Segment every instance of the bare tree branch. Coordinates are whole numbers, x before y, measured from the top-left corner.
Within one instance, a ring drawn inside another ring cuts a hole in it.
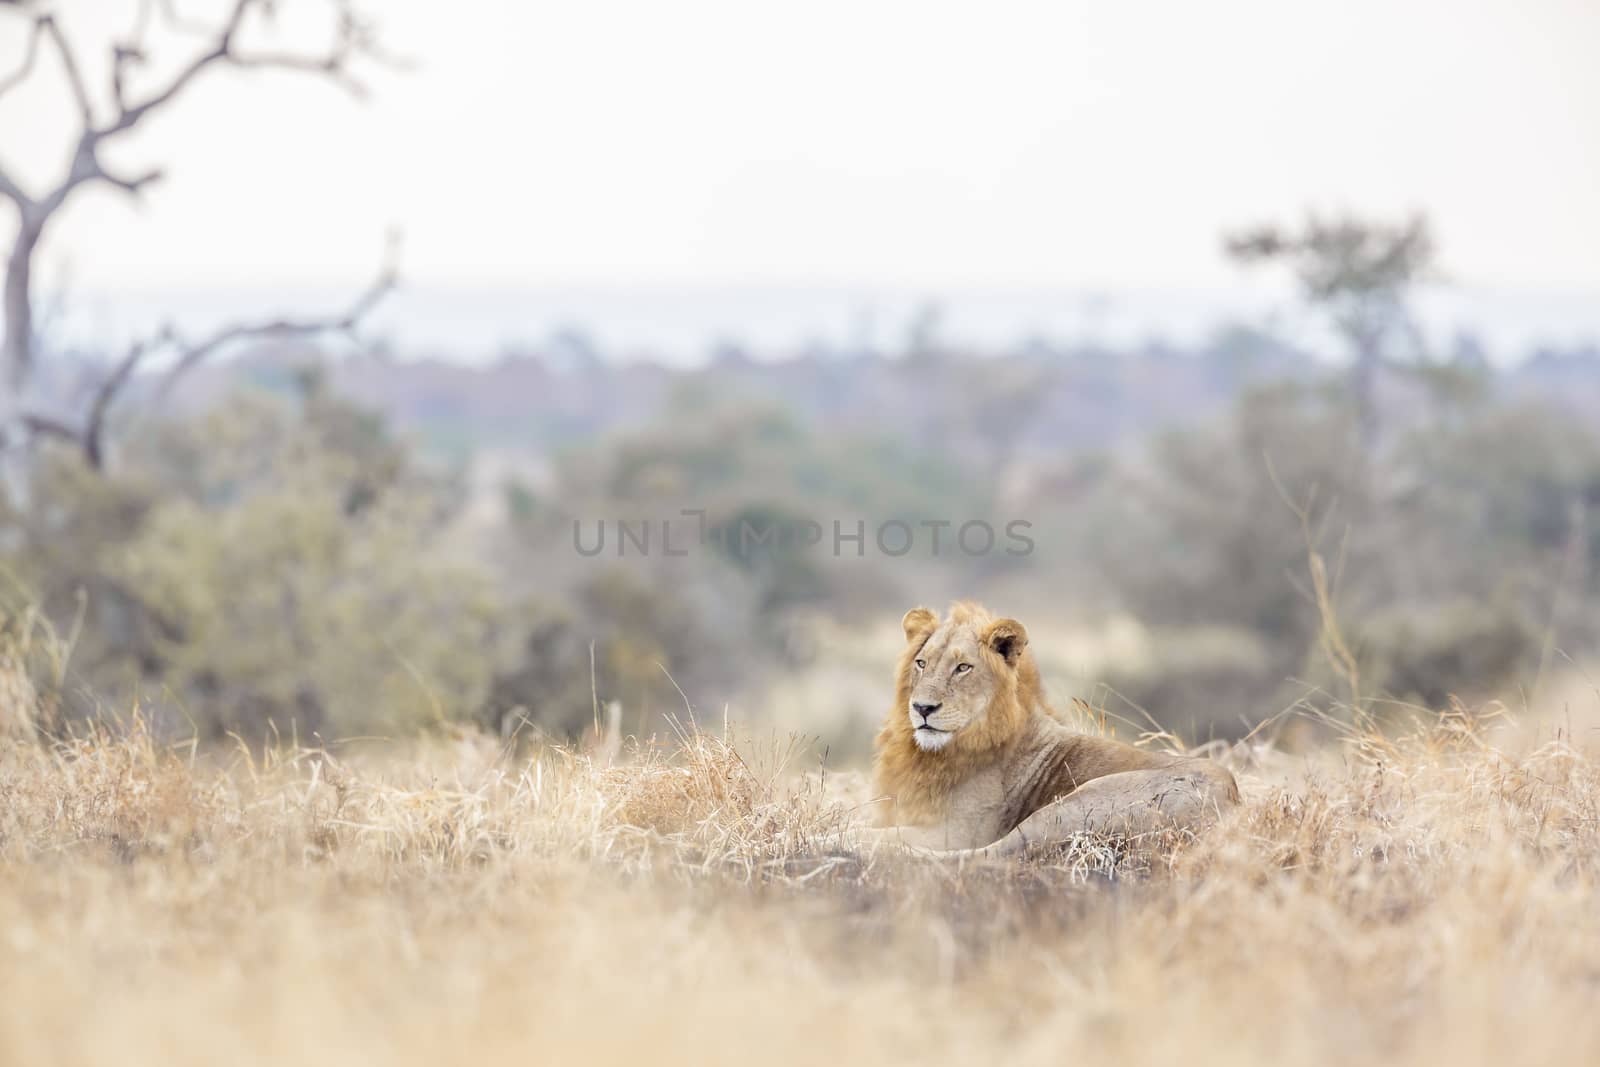
[[[76,429],[63,419],[41,412],[23,412],[18,419],[35,437],[49,437],[76,445],[83,453],[90,466],[97,471],[104,470],[105,462],[104,437],[107,415],[113,402],[145,356],[154,348],[170,339],[165,332],[153,343],[144,341],[136,342],[96,389],[91,404],[88,417],[82,430]]]
[[[353,334],[375,306],[396,286],[398,279],[398,238],[392,234],[378,278],[342,314],[320,319],[281,319],[258,323],[238,324],[223,328],[196,345],[186,347],[170,324],[154,337],[135,342],[95,390],[83,427],[79,429],[60,417],[42,412],[23,412],[16,418],[35,437],[51,438],[76,445],[91,468],[103,472],[108,464],[105,443],[110,411],[143,362],[153,353],[169,347],[179,347],[180,353],[157,390],[154,406],[159,406],[181,378],[208,357],[239,341],[270,338],[304,337],[333,332]]]
[[[27,79],[33,68],[39,49],[39,43],[45,33],[45,16],[34,18],[22,63],[14,73],[0,80],[0,97]],[[24,209],[30,206],[31,202],[14,180],[0,166],[0,195],[12,200]]]
[[[41,41],[47,36],[58,52],[84,126],[88,129],[93,123],[92,109],[76,54],[53,15],[45,12],[34,19],[23,61],[17,71],[0,81],[0,97],[24,81],[31,73],[39,52]]]
[[[120,42],[113,45],[112,65],[111,70],[112,98],[119,112],[127,109],[125,79],[127,70],[131,67],[142,65],[146,60],[146,55],[141,46],[135,43]]]
[[[154,402],[157,407],[170,395],[178,380],[216,352],[240,341],[313,336],[326,333],[354,334],[360,323],[398,284],[398,239],[392,236],[378,278],[343,313],[332,317],[305,319],[279,319],[256,323],[231,325],[217,331],[203,341],[185,350],[175,361],[157,392]]]
[[[86,459],[95,470],[103,470],[105,465],[104,446],[104,434],[106,418],[113,401],[130,379],[139,364],[153,346],[142,341],[131,346],[129,351],[96,391],[84,432],[82,443]],[[156,343],[166,340],[164,334]]]
[[[204,69],[211,64],[228,58],[234,37],[243,21],[245,15],[257,0],[237,0],[230,16],[218,34],[213,47],[190,62],[163,88],[132,107],[120,107],[117,118],[108,126],[97,130],[86,130],[84,134],[100,139],[131,129],[147,114],[172,100]]]
[[[179,14],[172,0],[141,0],[141,20],[147,19],[152,6],[159,7],[166,24],[172,28],[189,34],[205,36],[212,33],[212,28],[201,21],[189,19]]]
[[[142,66],[148,59],[143,43],[155,6],[154,0],[139,0],[136,17],[131,31],[127,37],[112,44],[111,82],[113,100],[119,112],[126,110],[127,106],[125,81],[128,70],[133,67]]]
[[[98,168],[97,177],[131,195],[138,196],[143,190],[144,186],[161,180],[164,176],[164,170],[160,168],[153,168],[141,174],[131,177],[122,177],[107,171],[95,161]]]
[[[44,15],[34,19],[23,61],[16,72],[0,80],[0,96],[13,89],[30,75],[39,50],[39,43],[45,32],[46,25],[50,22],[50,16]]]
[[[222,25],[208,29],[179,15],[172,0],[141,0],[132,35],[112,44],[110,60],[111,101],[116,113],[104,125],[98,124],[73,46],[55,18],[47,13],[36,16],[21,68],[0,82],[0,96],[30,75],[46,37],[60,55],[82,125],[67,172],[48,193],[33,199],[0,165],[0,195],[17,203],[22,215],[21,233],[5,268],[5,334],[0,356],[18,387],[31,373],[34,332],[31,325],[31,258],[48,219],[84,184],[101,182],[134,196],[163,175],[158,167],[133,175],[113,173],[99,161],[100,145],[136,127],[146,116],[172,102],[208,67],[221,65],[244,69],[273,69],[319,75],[359,96],[365,88],[351,73],[350,64],[359,57],[383,62],[375,29],[355,12],[350,0],[331,0],[337,16],[334,40],[325,52],[308,54],[239,51],[236,41],[252,10],[271,16],[274,0],[233,0]],[[188,35],[202,35],[208,44],[163,85],[130,102],[129,72],[146,60],[142,39],[158,7],[167,24]],[[285,321],[265,333],[318,332],[295,329],[306,324]],[[234,338],[213,339],[213,348]]]
[[[0,195],[12,200],[25,210],[32,208],[32,201],[0,166]]]
[[[84,128],[88,130],[93,124],[92,108],[75,53],[54,17],[47,14],[40,17],[38,23],[51,38],[58,51],[79,111]]]
[[[2,299],[5,318],[4,349],[4,370],[19,389],[31,371],[34,335],[31,284],[33,256],[41,236],[45,215],[17,189],[14,197],[19,205],[19,226],[11,252],[7,260]]]
[[[364,93],[364,86],[348,72],[348,63],[358,55],[378,56],[376,32],[346,6],[341,4],[335,41],[326,53],[319,55],[303,55],[288,53],[254,53],[236,51],[235,40],[247,14],[253,8],[270,9],[265,0],[237,0],[228,19],[216,36],[212,47],[196,57],[165,86],[141,102],[130,107],[120,107],[118,117],[108,126],[91,132],[98,138],[108,137],[132,128],[148,114],[171,101],[207,67],[221,63],[241,68],[286,70],[325,75],[357,95]],[[169,3],[166,7],[170,17],[175,18]]]
[[[263,53],[254,55],[238,54],[230,55],[228,62],[233,66],[244,69],[273,69],[320,74],[326,76],[355,97],[365,98],[367,94],[366,86],[345,69],[351,54],[341,45],[323,57],[310,57],[279,53]]]
[[[37,413],[25,413],[19,417],[21,422],[34,436],[52,437],[79,445],[82,445],[82,435],[64,422],[51,416]]]

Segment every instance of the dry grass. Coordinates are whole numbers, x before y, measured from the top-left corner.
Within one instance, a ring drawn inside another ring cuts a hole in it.
[[[513,763],[473,736],[367,757],[292,747],[255,755],[163,747],[135,725],[53,747],[8,740],[0,754],[0,1063],[234,1063],[973,1062],[1002,1050],[1008,1062],[1358,1062],[1600,1062],[1600,812],[1600,763],[1560,739],[1499,752],[1493,726],[1458,713],[1403,737],[1364,734],[1308,763],[1260,754],[1243,769],[1248,802],[1228,825],[1154,857],[1094,847],[1016,867],[939,868],[920,861],[857,854],[849,833],[867,796],[860,776],[799,774],[780,751],[749,761],[720,739],[691,732],[673,753],[634,752],[612,767],[556,750]]]

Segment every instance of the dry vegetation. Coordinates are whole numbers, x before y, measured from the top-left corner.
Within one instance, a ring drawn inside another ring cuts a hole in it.
[[[1008,1061],[1221,1062],[1598,1062],[1600,765],[1562,730],[1542,741],[1459,711],[1412,731],[1356,732],[1310,759],[1234,749],[1248,800],[1233,820],[1205,837],[1146,854],[1096,845],[1014,867],[945,868],[889,854],[860,855],[850,836],[868,798],[862,777],[805,770],[796,747],[743,756],[720,737],[691,730],[661,750],[624,749],[618,761],[552,749],[514,758],[478,734],[446,736],[399,751],[286,744],[256,753],[159,744],[137,720],[54,744],[12,738],[0,752],[0,1063],[499,1062],[971,1062],[1003,1047]]]

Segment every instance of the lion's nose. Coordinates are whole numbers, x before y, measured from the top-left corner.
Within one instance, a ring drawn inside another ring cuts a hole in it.
[[[913,711],[921,716],[925,721],[942,706],[940,703],[913,703],[912,706]]]

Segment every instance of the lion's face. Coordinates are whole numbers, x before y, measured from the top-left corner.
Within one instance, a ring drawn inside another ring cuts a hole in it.
[[[991,733],[1002,724],[986,722],[997,707],[1010,708],[1014,692],[1017,662],[1028,639],[1022,625],[1010,619],[995,620],[974,611],[956,611],[942,624],[930,610],[918,608],[907,614],[903,622],[908,644],[901,689],[910,691],[902,712],[908,716],[913,741],[920,750],[934,754],[973,735]]]

